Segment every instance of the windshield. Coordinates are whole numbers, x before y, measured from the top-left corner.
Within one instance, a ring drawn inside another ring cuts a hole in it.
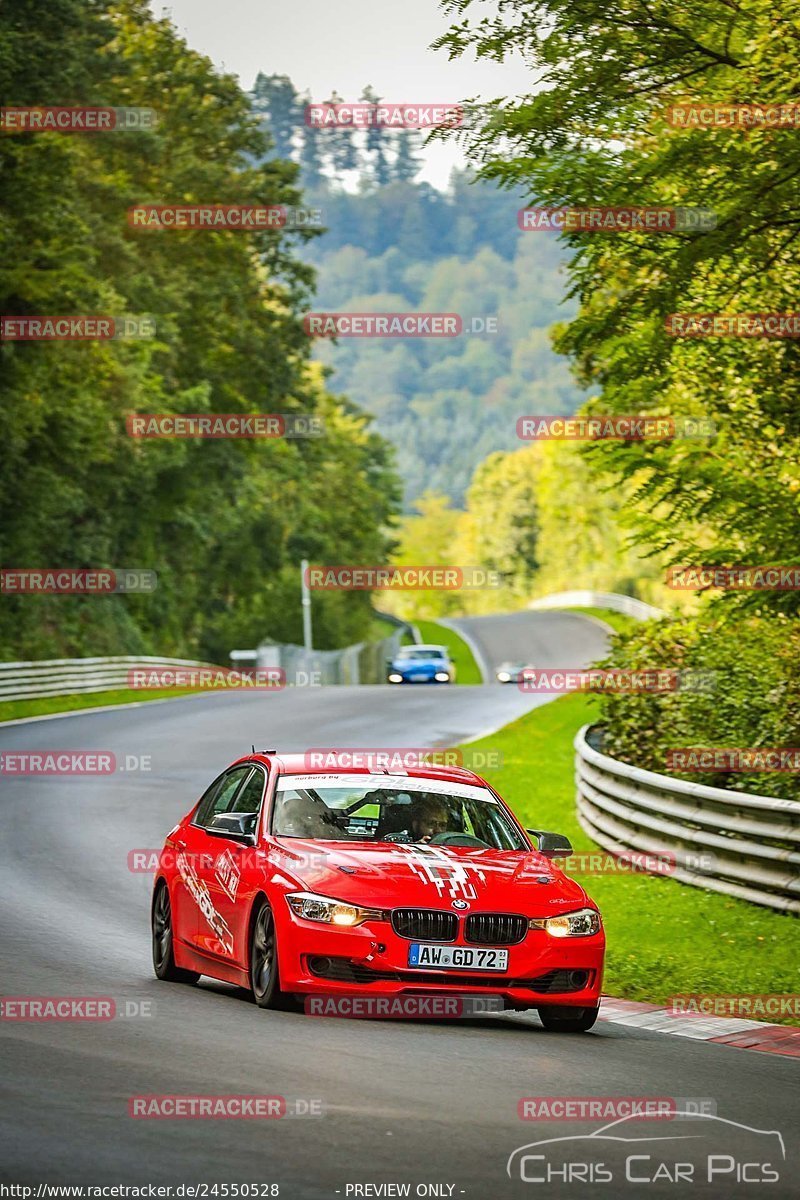
[[[400,650],[398,657],[404,659],[421,660],[435,658],[444,659],[445,655],[443,650],[438,648],[410,648]]]
[[[446,781],[375,775],[340,776],[321,775],[317,776],[283,776],[278,779],[271,832],[277,836],[332,841],[425,844],[508,850],[528,850],[526,844],[493,795],[484,787],[450,783]]]

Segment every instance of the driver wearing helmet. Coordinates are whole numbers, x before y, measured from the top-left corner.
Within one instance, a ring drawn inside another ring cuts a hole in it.
[[[325,821],[323,807],[309,798],[299,795],[285,797],[277,811],[274,826],[274,833],[279,836],[307,838],[330,838],[335,836]]]
[[[442,800],[435,796],[428,795],[422,797],[414,804],[411,816],[411,828],[414,841],[427,843],[437,835],[447,832],[450,824],[450,814],[447,806]]]

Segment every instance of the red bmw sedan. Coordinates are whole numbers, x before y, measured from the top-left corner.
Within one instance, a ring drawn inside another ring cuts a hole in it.
[[[153,960],[158,978],[193,983],[203,974],[251,989],[257,1005],[267,1008],[311,995],[457,995],[492,992],[510,1010],[536,1009],[546,1028],[567,1032],[587,1031],[597,1019],[606,942],[599,912],[584,890],[557,867],[555,860],[572,852],[566,837],[523,828],[490,784],[468,770],[430,765],[403,770],[307,769],[306,757],[266,751],[240,758],[216,778],[187,816],[167,836],[156,874],[152,906]]]

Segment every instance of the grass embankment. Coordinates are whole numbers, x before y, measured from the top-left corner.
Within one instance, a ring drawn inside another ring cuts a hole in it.
[[[797,993],[800,987],[796,948],[800,926],[796,918],[654,875],[621,874],[575,875],[602,910],[609,942],[604,990],[612,995],[660,1003],[678,993]],[[471,748],[490,748],[501,753],[503,766],[489,774],[492,783],[508,801],[524,825],[568,834],[576,851],[597,850],[576,820],[573,737],[581,725],[598,720],[597,700],[577,693],[548,703],[487,738],[470,744]]]
[[[596,607],[577,607],[566,610],[578,614],[591,616],[602,621],[618,633],[626,633],[642,623],[635,618],[612,610]]]
[[[445,645],[456,668],[456,684],[479,684],[483,682],[481,674],[473,655],[468,645],[454,630],[429,620],[420,620],[413,622],[418,628],[424,644]]]
[[[160,689],[156,691],[144,692],[140,689],[120,689],[107,691],[34,698],[23,700],[0,702],[0,723],[11,720],[98,707],[181,697],[194,694],[198,691],[208,689]]]

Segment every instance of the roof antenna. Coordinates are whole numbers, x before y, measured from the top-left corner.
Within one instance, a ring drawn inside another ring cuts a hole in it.
[[[251,743],[251,753],[254,754],[255,754],[255,748],[254,744]]]

